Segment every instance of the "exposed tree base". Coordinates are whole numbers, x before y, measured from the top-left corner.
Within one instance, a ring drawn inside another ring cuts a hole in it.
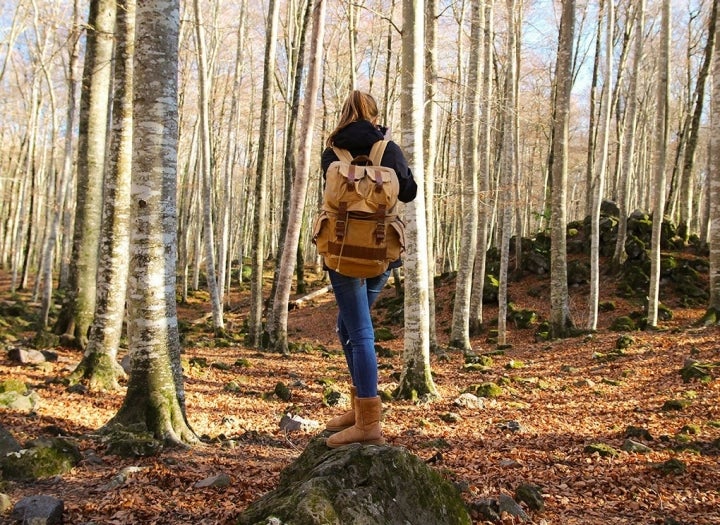
[[[470,319],[469,332],[470,337],[475,337],[483,333],[485,329],[484,324],[476,320]]]
[[[199,440],[195,432],[191,429],[184,413],[177,399],[173,396],[164,396],[157,394],[153,396],[133,395],[129,393],[119,411],[100,431],[109,432],[118,426],[142,433],[149,433],[167,446],[177,446],[184,447],[197,444]]]
[[[88,335],[90,327],[90,322],[78,325],[77,320],[73,314],[72,308],[68,305],[64,305],[60,312],[57,320],[53,328],[53,332],[60,336],[60,343],[71,348],[76,348],[84,351],[87,346],[89,340]]]
[[[66,378],[70,385],[74,385],[82,382],[86,384],[91,391],[115,391],[120,389],[119,378],[125,379],[126,375],[123,369],[117,361],[107,354],[99,353],[94,352],[84,356],[73,372]]]
[[[710,307],[706,311],[702,318],[696,323],[701,326],[715,326],[720,325],[720,308]]]
[[[549,335],[551,339],[562,339],[587,334],[589,331],[575,327],[571,320],[567,319],[564,324],[550,324]]]
[[[426,402],[439,400],[440,396],[434,384],[429,370],[424,367],[419,371],[414,368],[411,363],[403,374],[399,385],[393,393],[394,399],[402,399],[416,401],[420,399]]]
[[[472,351],[472,347],[468,341],[461,340],[457,339],[451,339],[448,343],[448,348],[451,350],[455,350],[464,352],[468,351]]]

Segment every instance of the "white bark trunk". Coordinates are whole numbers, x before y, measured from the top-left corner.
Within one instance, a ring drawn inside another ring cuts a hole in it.
[[[429,304],[427,293],[428,283],[426,220],[424,184],[423,134],[422,125],[424,110],[423,100],[424,86],[424,2],[420,0],[403,0],[403,32],[402,99],[401,143],[413,171],[418,187],[418,196],[406,207],[405,216],[407,224],[406,243],[409,248],[405,260],[405,335],[403,359],[403,369],[397,395],[407,398],[413,397],[413,393],[431,399],[439,396],[430,374]]]
[[[669,73],[670,33],[670,0],[663,0],[662,7],[661,38],[661,51],[659,63],[659,74],[656,93],[657,97],[655,127],[653,168],[654,178],[653,220],[650,258],[651,262],[650,281],[648,299],[648,326],[657,327],[659,295],[661,254],[660,247],[662,224],[664,217],[664,211],[666,176],[666,161],[668,141]]]
[[[290,296],[293,272],[296,258],[308,185],[314,134],[315,113],[320,74],[321,49],[324,38],[326,0],[317,0],[314,8],[306,102],[303,113],[300,129],[305,130],[300,136],[299,149],[291,197],[288,221],[288,226],[277,275],[277,283],[273,306],[274,313],[272,317],[275,326],[271,328],[276,350],[284,354],[288,353],[287,342],[288,301]]]
[[[598,316],[600,268],[599,250],[600,242],[600,211],[605,189],[608,155],[610,129],[612,84],[613,50],[614,10],[614,0],[608,0],[606,13],[605,56],[603,75],[604,77],[603,94],[601,103],[599,140],[601,148],[597,166],[597,172],[594,177],[592,189],[591,244],[590,260],[591,264],[590,277],[590,288],[588,320],[588,329],[596,331]]]

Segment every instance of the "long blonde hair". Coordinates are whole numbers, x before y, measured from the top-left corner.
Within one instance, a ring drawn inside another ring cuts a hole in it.
[[[342,108],[339,122],[335,128],[330,134],[326,142],[327,147],[332,147],[334,139],[338,132],[349,124],[356,121],[365,120],[372,122],[377,119],[379,114],[377,105],[375,100],[370,94],[357,90],[353,90],[345,101]]]

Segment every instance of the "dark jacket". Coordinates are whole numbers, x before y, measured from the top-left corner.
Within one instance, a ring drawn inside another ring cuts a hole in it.
[[[360,155],[368,155],[374,143],[384,139],[384,132],[368,121],[364,120],[351,123],[340,131],[334,138],[334,146],[349,151],[353,157]],[[381,161],[382,166],[393,168],[398,176],[399,184],[399,200],[406,203],[415,199],[417,191],[417,186],[406,160],[399,146],[394,142],[390,141],[387,145]],[[321,164],[324,176],[332,162],[339,160],[332,148],[326,148],[322,155]]]

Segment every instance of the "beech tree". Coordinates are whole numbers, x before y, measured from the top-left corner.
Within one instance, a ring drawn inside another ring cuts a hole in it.
[[[128,342],[132,365],[125,398],[117,414],[106,424],[106,428],[121,427],[144,428],[170,445],[193,444],[198,440],[187,421],[176,307],[176,213],[178,114],[178,38],[180,23],[179,0],[142,0],[137,6],[134,72],[133,150],[131,204],[130,259],[128,290]]]
[[[504,97],[502,111],[502,122],[501,173],[499,180],[501,207],[502,211],[499,217],[500,247],[499,245],[500,259],[498,301],[498,344],[503,345],[507,343],[508,281],[509,277],[509,247],[512,229],[513,201],[512,195],[517,179],[518,160],[517,155],[517,140],[516,118],[517,108],[516,87],[518,62],[517,51],[517,32],[519,28],[519,11],[520,5],[513,0],[506,0],[508,27],[505,46],[506,52],[506,62],[504,74]]]
[[[63,160],[56,198],[52,208],[52,219],[48,226],[48,234],[44,248],[44,253],[38,279],[40,287],[41,308],[38,326],[38,333],[45,331],[48,327],[50,310],[53,302],[53,290],[54,284],[53,271],[56,258],[61,259],[62,252],[56,249],[57,240],[62,238],[62,225],[63,215],[68,212],[69,206],[65,206],[73,179],[74,147],[74,137],[70,131],[74,130],[77,116],[77,88],[79,84],[76,71],[79,58],[80,28],[80,17],[77,0],[73,4],[72,29],[69,40],[67,73],[68,83],[65,122],[65,129],[68,130],[63,139]]]
[[[266,232],[267,194],[268,173],[270,166],[267,157],[271,158],[272,118],[271,106],[275,91],[274,68],[277,44],[277,31],[279,12],[279,0],[270,0],[266,31],[264,68],[258,155],[256,168],[255,201],[255,209],[253,219],[251,296],[251,302],[249,318],[249,338],[252,345],[257,347],[261,345],[261,338],[263,331],[263,292]]]
[[[272,343],[276,351],[285,354],[289,354],[287,337],[288,303],[291,288],[295,257],[299,242],[305,201],[307,192],[314,134],[315,109],[320,76],[321,49],[324,37],[325,16],[326,4],[325,0],[315,0],[313,11],[311,44],[306,103],[303,109],[301,129],[308,131],[302,134],[299,141],[300,146],[296,164],[287,223],[287,230],[277,275],[277,284],[273,304],[273,326],[269,327]]]
[[[470,308],[473,271],[477,249],[478,221],[478,152],[480,100],[481,94],[481,66],[482,54],[481,43],[482,19],[483,9],[478,1],[471,4],[469,66],[467,81],[467,97],[468,109],[465,116],[461,187],[462,203],[462,230],[460,260],[457,274],[450,340],[450,345],[463,350],[470,350]]]
[[[711,118],[710,129],[710,158],[708,174],[709,188],[708,194],[710,211],[709,246],[709,282],[710,294],[708,308],[701,322],[706,325],[720,325],[720,24],[716,24],[714,36],[714,49],[711,104],[710,109]]]
[[[604,82],[603,86],[598,135],[600,144],[600,154],[592,180],[591,193],[591,208],[590,287],[588,321],[587,328],[594,331],[597,327],[599,296],[600,264],[600,215],[602,202],[606,184],[611,115],[612,74],[613,56],[613,34],[615,23],[614,0],[608,0],[606,14],[605,51],[603,69]],[[599,18],[598,25],[602,25]]]
[[[491,171],[493,111],[491,106],[493,90],[493,43],[494,37],[493,8],[494,0],[485,1],[483,14],[484,26],[483,30],[484,36],[482,66],[482,86],[480,122],[480,141],[479,164],[480,190],[478,202],[479,209],[477,243],[477,253],[475,260],[470,308],[470,334],[477,334],[483,325],[483,301],[487,261],[488,235],[491,228],[493,201],[490,190]]]
[[[87,39],[80,106],[75,225],[67,295],[55,327],[55,332],[60,333],[67,342],[84,349],[87,343],[89,329],[93,319],[96,298],[95,289],[98,259],[99,238],[101,227],[102,187],[105,163],[110,88],[116,12],[116,0],[91,0],[88,21]]]
[[[86,379],[91,390],[115,390],[119,388],[117,378],[126,375],[116,360],[123,329],[128,271],[128,259],[130,216],[130,191],[132,156],[133,66],[135,19],[135,0],[118,0],[116,49],[112,122],[107,172],[103,184],[102,221],[99,249],[95,309],[87,346],[83,358],[69,377],[71,384]]]
[[[566,336],[573,323],[570,315],[567,274],[567,244],[566,240],[567,208],[567,184],[570,98],[572,87],[572,72],[575,19],[575,0],[564,0],[561,18],[555,76],[555,94],[552,153],[551,211],[550,228],[551,239],[550,300],[551,304],[550,321],[550,336],[557,338]]]
[[[403,369],[395,395],[400,398],[409,399],[420,397],[431,400],[440,396],[431,376],[430,359],[429,321],[427,286],[428,277],[426,257],[427,252],[425,199],[424,190],[424,172],[422,119],[424,114],[423,98],[424,88],[424,51],[423,42],[425,6],[423,0],[403,0],[402,73],[402,122],[402,145],[418,185],[418,193],[415,200],[405,206],[405,216],[407,221],[406,244],[409,248],[405,261],[405,336],[403,358]]]
[[[694,102],[687,133],[687,141],[683,154],[683,160],[678,200],[679,198],[678,228],[679,234],[686,242],[689,238],[693,216],[694,186],[693,182],[696,151],[699,142],[701,121],[704,110],[705,98],[705,88],[710,71],[712,61],[718,13],[718,0],[712,0],[712,4],[708,18],[708,29],[704,55],[697,79],[693,98]]]
[[[438,114],[436,97],[438,77],[437,46],[438,7],[437,0],[426,0],[425,33],[425,102],[423,155],[427,160],[424,164],[425,176],[426,216],[426,224],[430,226],[427,233],[428,263],[428,275],[429,335],[431,352],[439,347],[437,337],[436,310],[434,279],[436,270],[435,259],[435,231],[432,226],[435,222],[435,212],[434,208],[435,194],[435,182],[438,147],[437,143],[438,127]]]
[[[660,53],[658,65],[658,79],[656,89],[656,110],[654,135],[653,181],[654,190],[653,195],[653,218],[650,257],[651,264],[647,314],[648,327],[656,327],[658,319],[661,255],[661,233],[664,214],[666,175],[666,159],[668,144],[669,83],[670,45],[670,0],[662,0],[662,15],[660,35]]]
[[[206,279],[210,295],[213,326],[216,334],[222,334],[224,330],[223,306],[221,298],[223,290],[218,284],[216,268],[216,254],[213,213],[213,180],[212,153],[213,149],[211,131],[209,99],[211,90],[205,33],[201,8],[198,0],[194,0],[195,26],[195,34],[198,60],[199,90],[198,100],[200,120],[200,163],[202,195],[202,211],[204,231]]]
[[[626,113],[626,130],[620,149],[622,172],[618,185],[617,195],[619,214],[616,244],[611,264],[613,273],[617,274],[626,258],[625,245],[627,237],[627,218],[629,210],[630,192],[631,183],[637,171],[635,157],[638,123],[640,119],[638,115],[639,101],[639,83],[640,67],[643,60],[645,13],[645,0],[640,0],[635,6],[635,13],[633,18],[635,43],[634,48],[632,69],[629,80]]]

